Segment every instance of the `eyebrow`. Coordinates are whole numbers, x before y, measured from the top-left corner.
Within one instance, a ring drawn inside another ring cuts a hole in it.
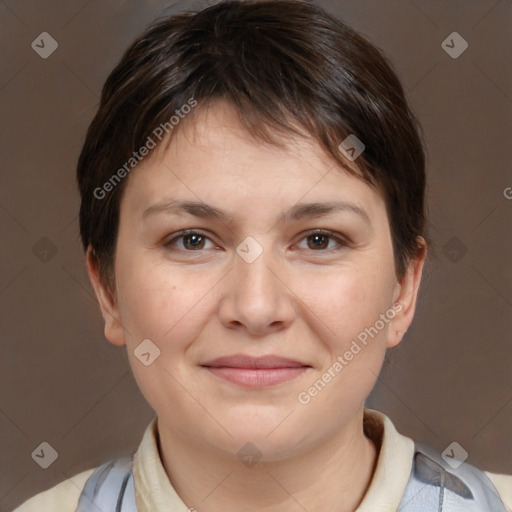
[[[203,202],[193,201],[179,201],[172,199],[164,199],[151,206],[142,213],[142,218],[145,219],[154,215],[163,213],[171,215],[178,215],[182,213],[187,213],[194,216],[206,219],[216,219],[227,224],[233,224],[234,220],[233,216],[224,211]],[[278,223],[296,221],[306,218],[312,218],[324,216],[343,211],[351,212],[359,216],[368,224],[372,226],[369,216],[366,211],[355,204],[345,201],[330,201],[324,202],[298,203],[287,211],[280,214],[277,220]]]

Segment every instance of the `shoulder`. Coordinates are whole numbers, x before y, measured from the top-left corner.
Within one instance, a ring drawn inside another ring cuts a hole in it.
[[[53,487],[30,498],[12,512],[75,512],[78,502],[78,500],[86,481],[97,468],[93,468],[77,474],[66,480],[61,482]]]
[[[512,512],[512,475],[499,474],[495,473],[491,473],[487,471],[483,471],[489,479],[497,490],[505,506],[508,508],[508,512]]]
[[[429,499],[432,503],[445,502],[447,507],[463,506],[465,511],[493,510],[503,512],[512,512],[512,475],[503,475],[486,472],[462,460],[458,460],[453,451],[442,454],[431,447],[422,443],[415,442],[415,450],[411,475],[402,501],[412,506],[412,511],[421,503]]]

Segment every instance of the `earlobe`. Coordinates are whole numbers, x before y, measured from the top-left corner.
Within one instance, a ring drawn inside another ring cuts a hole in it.
[[[89,246],[86,255],[86,266],[90,281],[94,289],[104,321],[104,335],[111,343],[118,346],[122,346],[126,344],[124,333],[120,317],[117,301],[113,296],[111,292],[102,282],[100,275],[98,261],[91,246]]]

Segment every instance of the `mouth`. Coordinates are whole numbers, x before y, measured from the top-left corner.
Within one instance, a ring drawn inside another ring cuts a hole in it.
[[[215,359],[199,365],[205,368],[213,375],[225,381],[245,387],[258,388],[275,385],[289,381],[297,377],[306,371],[311,366],[298,361],[274,355],[257,357],[253,357],[242,354],[236,354],[234,355]]]

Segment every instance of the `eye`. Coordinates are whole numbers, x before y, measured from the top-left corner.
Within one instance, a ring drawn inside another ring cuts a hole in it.
[[[190,230],[179,233],[164,244],[164,247],[173,249],[177,241],[183,240],[183,245],[179,249],[190,252],[192,252],[205,249],[205,245],[206,241],[212,241],[206,235],[198,231]]]
[[[200,231],[192,230],[187,230],[179,233],[169,240],[163,246],[172,250],[176,249],[187,252],[195,252],[208,249],[205,245],[208,241],[215,247],[210,238]],[[324,230],[316,230],[307,234],[302,240],[307,240],[312,242],[307,244],[307,249],[317,252],[327,252],[334,249],[329,247],[329,241],[335,241],[338,247],[333,250],[338,250],[349,245],[349,242],[338,236],[332,232]],[[179,242],[183,242],[180,247]]]
[[[317,252],[328,252],[320,250],[325,249],[329,246],[329,239],[336,241],[338,245],[338,248],[333,250],[337,250],[341,247],[346,247],[350,244],[347,241],[340,237],[329,231],[323,230],[316,230],[306,235],[302,240],[311,240],[311,243],[309,243],[307,248]]]

